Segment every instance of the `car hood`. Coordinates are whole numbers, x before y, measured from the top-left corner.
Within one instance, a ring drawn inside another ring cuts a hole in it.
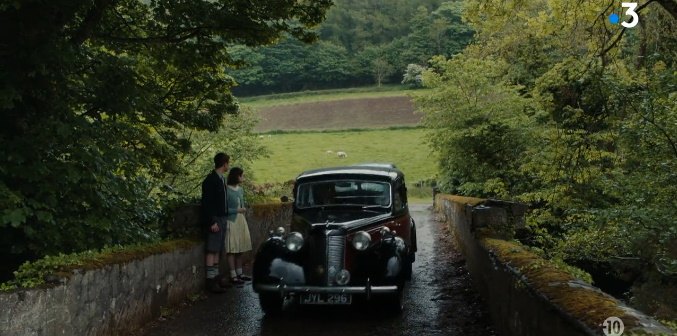
[[[341,222],[331,222],[327,221],[323,223],[312,223],[310,224],[312,231],[323,230],[343,230],[347,232],[359,231],[376,224],[390,220],[393,216],[390,214],[379,214],[374,216]]]

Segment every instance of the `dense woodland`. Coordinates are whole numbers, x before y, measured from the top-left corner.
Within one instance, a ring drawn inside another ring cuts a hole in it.
[[[423,76],[423,84],[434,90],[417,96],[417,104],[425,113],[425,124],[431,129],[430,144],[440,154],[440,184],[443,191],[458,194],[516,200],[532,205],[526,228],[516,232],[519,239],[547,257],[577,266],[591,273],[596,283],[652,313],[675,316],[677,312],[677,30],[675,2],[644,1],[639,8],[639,24],[634,29],[611,24],[607,17],[614,12],[622,14],[614,1],[525,1],[467,0],[464,15],[476,34],[474,43],[454,58],[434,56]]]
[[[654,315],[677,317],[677,77],[677,6],[673,0],[640,1],[638,27],[624,28],[607,20],[612,11],[623,15],[617,1],[515,0],[417,1],[387,0],[328,0],[277,2],[264,0],[194,1],[29,0],[18,2],[0,1],[0,189],[0,253],[4,260],[3,279],[22,261],[53,254],[161,239],[163,220],[173,205],[196,193],[195,167],[207,169],[205,154],[222,147],[246,162],[265,153],[252,135],[255,119],[250,110],[240,108],[234,95],[395,83],[428,88],[415,95],[416,106],[424,113],[431,147],[440,156],[438,185],[447,193],[525,201],[533,207],[526,228],[516,232],[517,238],[545,256],[577,266]],[[212,139],[209,132],[227,128],[230,139]]]
[[[414,1],[323,1],[278,3],[266,1],[176,1],[100,0],[87,2],[64,0],[46,2],[36,1],[0,2],[0,103],[1,117],[0,154],[5,160],[0,167],[0,253],[7,258],[0,271],[0,279],[7,279],[19,261],[65,252],[73,252],[105,246],[156,240],[164,235],[162,224],[174,206],[196,196],[202,173],[209,170],[209,156],[219,147],[246,163],[266,153],[252,133],[256,120],[253,112],[240,106],[234,97],[233,88],[242,90],[237,94],[399,82],[410,61],[423,65],[436,49],[449,56],[461,51],[472,35],[460,20],[460,4],[426,0]],[[225,131],[229,137],[214,137],[214,130]]]
[[[233,45],[270,45],[283,36],[310,43],[318,38],[315,29],[333,2],[329,0],[270,2],[266,0],[190,1],[159,0],[27,1],[0,1],[0,131],[0,250],[2,279],[9,278],[19,262],[40,257],[122,244],[155,241],[163,236],[163,225],[172,205],[182,201],[187,193],[195,194],[200,181],[193,181],[191,189],[180,189],[188,171],[208,172],[209,155],[198,158],[201,153],[225,150],[243,159],[256,156],[260,149],[243,136],[252,126],[251,112],[241,110],[230,90],[236,84],[226,71],[238,65],[229,51]],[[233,138],[215,139],[208,145],[196,141],[226,127]]]
[[[334,6],[328,11],[326,20],[317,28],[320,40],[312,45],[306,45],[294,39],[283,39],[275,45],[253,48],[238,46],[233,49],[233,55],[246,66],[229,72],[238,83],[233,92],[238,95],[245,95],[359,86],[388,83],[401,83],[409,64],[425,66],[430,58],[435,55],[450,57],[462,51],[472,38],[472,30],[461,20],[462,2],[455,1],[423,0],[406,1],[402,0],[336,0]]]

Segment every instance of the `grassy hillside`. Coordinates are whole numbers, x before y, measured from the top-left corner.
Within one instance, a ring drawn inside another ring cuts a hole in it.
[[[405,174],[408,181],[412,182],[432,178],[435,174],[435,159],[431,157],[428,147],[423,143],[425,129],[396,129],[394,130],[376,130],[312,133],[298,133],[266,135],[261,139],[271,152],[270,158],[260,160],[254,163],[255,178],[256,182],[281,182],[295,178],[301,171],[314,168],[369,162],[388,162],[395,163]],[[347,158],[339,158],[335,152],[342,151],[347,153]]]
[[[268,132],[259,138],[271,153],[270,157],[253,162],[254,181],[258,183],[287,181],[293,179],[302,171],[317,168],[368,162],[388,162],[396,164],[405,173],[413,198],[429,198],[429,190],[412,188],[415,182],[433,178],[436,173],[436,161],[424,141],[425,129],[416,128],[421,115],[415,113],[411,102],[407,94],[412,91],[396,87],[379,89],[370,91],[364,88],[306,93],[299,93],[249,98],[242,101],[244,105],[253,107],[262,120],[255,129],[260,132]],[[343,151],[348,154],[347,158],[339,158],[335,152]]]

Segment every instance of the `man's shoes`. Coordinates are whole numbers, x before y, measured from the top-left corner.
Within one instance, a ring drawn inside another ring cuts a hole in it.
[[[239,286],[244,285],[245,283],[244,281],[237,277],[233,277],[230,279],[230,283],[234,285]]]
[[[220,286],[218,280],[216,279],[206,279],[206,290],[212,293],[222,293],[226,292],[226,290]]]
[[[251,281],[252,279],[252,278],[243,274],[238,275],[238,277],[240,280],[247,282],[245,281]]]

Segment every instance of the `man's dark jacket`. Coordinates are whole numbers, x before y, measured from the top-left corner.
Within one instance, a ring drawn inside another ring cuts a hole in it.
[[[224,181],[222,179],[214,170],[204,179],[202,186],[201,209],[201,219],[203,226],[208,227],[215,223],[218,217],[222,217],[227,215],[226,200],[226,193]]]

